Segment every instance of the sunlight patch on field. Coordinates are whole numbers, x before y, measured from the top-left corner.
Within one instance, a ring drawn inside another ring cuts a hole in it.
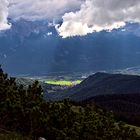
[[[64,85],[69,86],[79,84],[81,83],[81,80],[72,81],[60,80],[56,81],[58,80],[54,81],[56,80],[46,80],[45,83],[47,84],[60,85]]]

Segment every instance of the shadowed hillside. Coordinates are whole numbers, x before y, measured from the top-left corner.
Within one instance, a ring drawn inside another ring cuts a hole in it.
[[[78,85],[73,88],[72,88],[68,91],[70,94],[70,98],[73,100],[80,101],[88,99],[97,96],[102,95],[106,95],[123,94],[129,94],[140,93],[140,76],[131,75],[113,74],[101,73],[97,73],[95,74],[90,76]]]
[[[118,120],[122,120],[130,124],[137,125],[135,126],[140,126],[140,94],[118,94],[114,95],[103,95],[97,96],[87,100],[81,102],[81,104],[93,104],[95,103],[101,107],[108,110],[108,111],[112,111],[115,115]]]

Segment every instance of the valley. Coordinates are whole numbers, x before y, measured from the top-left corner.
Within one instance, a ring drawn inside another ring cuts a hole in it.
[[[45,83],[47,84],[58,85],[71,86],[76,85],[81,83],[81,81],[80,80],[74,81],[58,80],[59,81],[55,80],[46,80]]]
[[[64,73],[55,73],[47,75],[35,76],[26,75],[24,76],[16,76],[16,83],[18,86],[23,85],[24,89],[30,93],[30,89],[32,84],[32,89],[36,85],[35,82],[37,80],[41,86],[43,90],[41,94],[46,103],[46,106],[50,104],[50,108],[52,103],[56,108],[60,105],[61,106],[67,98],[70,102],[71,106],[71,110],[75,113],[81,113],[80,110],[84,110],[86,106],[90,107],[92,111],[97,111],[96,108],[99,108],[103,110],[103,112],[108,112],[112,113],[114,118],[116,122],[122,121],[123,124],[120,123],[120,127],[125,124],[124,130],[130,128],[136,130],[136,134],[139,135],[140,125],[140,87],[140,76],[135,73],[131,74],[125,73],[121,69],[121,71],[115,70],[117,71],[111,71],[108,73],[105,71],[94,73],[68,73],[70,74]],[[11,132],[11,135],[4,132],[5,138],[12,137],[23,137],[15,133]],[[0,137],[4,138],[3,132],[1,132]],[[21,86],[21,92],[26,92],[23,90]],[[29,97],[31,103],[33,99]],[[59,108],[58,113],[62,114],[59,112],[61,108]],[[38,130],[37,134],[40,131]],[[132,70],[135,68],[131,69]]]
[[[100,106],[100,107],[108,110],[109,111],[113,111],[116,117],[116,119],[124,121],[128,123],[129,124],[140,126],[140,101],[140,76],[135,75],[121,74],[120,73],[114,74],[106,73],[102,72],[98,72],[98,73],[93,74],[86,78],[87,75],[82,73],[77,75],[72,75],[66,76],[61,74],[61,77],[59,74],[55,75],[51,75],[43,77],[30,77],[18,78],[17,81],[22,84],[27,85],[31,84],[35,80],[39,80],[39,81],[41,85],[44,90],[44,98],[49,101],[60,101],[68,97],[71,101],[81,105],[85,104],[91,104],[91,105],[95,103]],[[77,83],[72,84],[72,81],[76,81]]]
[[[0,140],[140,140],[140,13],[140,0],[106,0],[51,0],[0,0]]]

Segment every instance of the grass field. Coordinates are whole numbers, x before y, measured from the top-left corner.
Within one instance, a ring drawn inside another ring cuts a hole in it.
[[[47,84],[60,85],[64,85],[69,86],[73,85],[80,84],[81,80],[72,81],[62,80],[46,80],[45,83]]]

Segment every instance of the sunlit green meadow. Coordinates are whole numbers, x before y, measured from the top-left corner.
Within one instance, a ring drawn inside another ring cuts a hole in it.
[[[64,80],[46,80],[45,83],[48,84],[58,85],[62,85],[69,86],[79,84],[81,83],[81,80],[70,81]]]

